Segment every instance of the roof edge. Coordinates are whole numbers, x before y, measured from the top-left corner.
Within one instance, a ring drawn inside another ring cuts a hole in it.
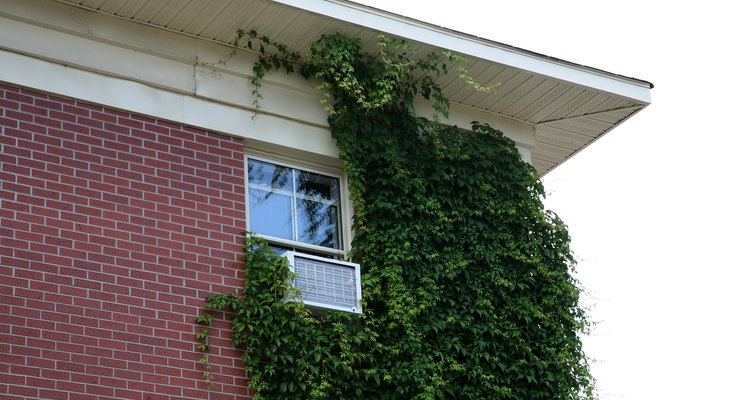
[[[271,0],[277,3],[333,18],[372,29],[434,46],[459,52],[463,54],[539,74],[555,79],[626,97],[644,104],[651,104],[650,89],[654,87],[649,81],[627,77],[598,69],[566,61],[457,31],[346,0],[328,0],[312,2],[308,0]]]

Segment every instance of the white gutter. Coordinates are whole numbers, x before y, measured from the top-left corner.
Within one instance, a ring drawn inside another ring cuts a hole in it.
[[[651,83],[622,76],[544,56],[488,40],[449,30],[433,25],[342,0],[271,0],[275,2],[382,32],[394,35],[440,48],[449,49],[470,56],[586,87],[625,97],[647,104],[651,103],[650,94]]]

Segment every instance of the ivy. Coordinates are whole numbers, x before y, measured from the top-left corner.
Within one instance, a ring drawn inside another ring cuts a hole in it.
[[[272,68],[298,72],[319,82],[324,106],[330,111],[329,124],[344,161],[356,213],[351,257],[362,265],[363,314],[358,317],[337,311],[315,316],[300,303],[284,301],[295,295],[287,259],[277,256],[261,238],[246,235],[245,284],[241,292],[214,295],[206,300],[207,313],[197,321],[205,326],[198,334],[199,349],[208,355],[210,314],[221,309],[232,314],[233,345],[243,351],[242,360],[257,399],[580,399],[593,397],[593,383],[578,335],[587,328],[586,318],[578,303],[579,289],[570,274],[574,264],[567,228],[556,215],[544,209],[542,185],[534,169],[522,160],[513,142],[490,125],[475,123],[469,132],[414,115],[414,99],[420,95],[434,102],[436,114],[447,115],[448,105],[436,79],[456,69],[473,87],[482,88],[467,76],[461,58],[443,50],[416,60],[408,43],[382,37],[379,53],[363,53],[358,40],[337,34],[322,37],[312,45],[310,54],[303,57],[264,37],[253,46],[262,55],[254,70],[259,78]]]

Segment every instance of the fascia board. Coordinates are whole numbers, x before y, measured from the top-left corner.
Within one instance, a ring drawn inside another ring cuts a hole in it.
[[[621,96],[646,104],[651,104],[650,93],[651,83],[629,78],[555,59],[476,37],[447,30],[435,26],[344,1],[332,0],[313,1],[307,0],[272,0],[275,2],[310,12],[327,16],[346,22],[433,46],[453,50],[469,56],[508,66],[562,81]]]

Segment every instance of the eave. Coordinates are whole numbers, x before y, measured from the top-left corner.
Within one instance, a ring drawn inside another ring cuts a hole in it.
[[[351,2],[339,0],[230,0],[218,2],[199,0],[57,0],[64,3],[194,37],[226,44],[231,42],[237,29],[254,29],[290,46],[291,50],[305,52],[312,41],[322,34],[340,32],[362,38],[365,49],[376,50],[379,32],[404,38],[412,43],[417,54],[424,54],[435,48],[443,48],[465,55],[469,60],[469,69],[478,82],[490,84],[500,82],[501,86],[493,92],[483,93],[470,88],[458,77],[444,77],[440,82],[448,98],[453,104],[513,120],[534,127],[536,145],[531,151],[531,161],[542,176],[650,104],[650,83],[561,60],[433,25]]]

